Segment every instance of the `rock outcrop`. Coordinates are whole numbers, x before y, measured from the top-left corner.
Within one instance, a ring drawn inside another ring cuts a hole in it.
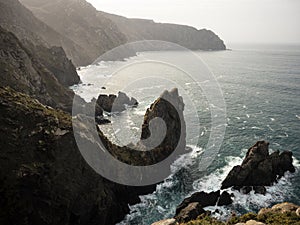
[[[63,86],[58,80],[56,76],[61,76],[62,79],[68,79],[63,77],[64,71],[57,72],[55,76],[41,61],[40,55],[35,54],[35,51],[30,50],[21,43],[14,34],[11,33],[0,27],[0,70],[1,74],[0,87],[8,86],[18,91],[28,94],[37,99],[42,103],[49,106],[71,112],[73,96],[73,92],[69,89]],[[49,59],[48,65],[55,64],[55,60]],[[47,48],[41,47],[44,51]],[[59,59],[63,58],[62,54]],[[46,60],[45,56],[42,61]],[[68,65],[72,68],[72,64]],[[77,75],[76,71],[72,71]],[[39,52],[43,55],[42,51]],[[51,69],[55,70],[54,67]]]
[[[228,193],[229,192],[224,191],[221,195],[219,191],[207,193],[202,191],[203,192],[197,192],[193,194],[189,197],[183,200],[183,201],[176,209],[176,214],[174,218],[175,218],[177,222],[188,222],[188,221],[196,219],[199,215],[203,214],[207,214],[209,213],[204,210],[205,207],[218,205],[219,206],[229,205],[233,202],[232,198],[233,196]]]
[[[142,128],[141,140],[137,144],[133,144],[119,148],[104,137],[102,141],[109,150],[112,155],[119,160],[130,165],[141,166],[153,165],[167,158],[171,161],[174,161],[181,154],[186,153],[186,129],[183,114],[184,106],[182,98],[178,93],[178,89],[172,89],[174,90],[164,92],[146,111]],[[158,136],[162,123],[165,124],[165,132]],[[151,133],[151,129],[157,131]],[[156,118],[160,118],[158,122]],[[155,127],[159,125],[159,128]],[[173,152],[176,151],[176,154]]]
[[[122,220],[129,211],[128,204],[134,204],[139,202],[139,195],[150,193],[155,190],[155,185],[144,187],[131,187],[117,184],[104,179],[88,166],[80,153],[75,140],[72,126],[85,127],[79,120],[74,125],[69,114],[44,105],[27,95],[17,92],[10,88],[0,88],[0,163],[1,167],[0,174],[0,224],[30,224],[34,225],[61,224],[67,225],[86,224],[92,225],[101,224],[112,225]],[[122,147],[112,144],[97,127],[99,136],[111,154],[115,155],[132,164],[154,163],[156,154],[153,159],[150,154],[132,155],[129,147]],[[86,145],[93,145],[95,140],[83,136]],[[155,151],[168,155],[168,151],[164,152],[163,146]]]
[[[112,95],[114,94],[108,95],[99,95],[98,100],[97,98],[96,104],[101,107],[104,111],[109,112],[121,112],[125,110],[126,110],[126,106],[128,106],[133,107],[138,105],[138,101],[134,98],[133,97],[129,98],[125,93],[121,92],[119,92],[118,95]]]
[[[271,225],[300,225],[300,218],[298,213],[296,212],[300,210],[300,206],[296,205],[292,203],[284,202],[286,203],[281,203],[277,204],[270,208],[264,208],[260,210],[258,214],[251,212],[241,215],[242,216],[232,215],[226,222],[218,220],[207,214],[202,214],[196,218],[186,223],[184,221],[180,222],[177,222],[172,219],[163,220],[151,225],[165,225],[163,224],[169,225],[168,221],[173,222],[172,225],[179,225],[183,224],[194,225],[200,225],[204,224],[215,225]],[[195,218],[194,214],[191,218]]]
[[[18,93],[9,88],[0,88],[0,121],[1,125],[0,132],[0,162],[1,166],[0,177],[1,186],[0,193],[1,198],[0,205],[1,210],[0,219],[1,224],[87,224],[114,224],[122,219],[129,211],[128,204],[138,203],[138,195],[145,193],[145,189],[123,186],[107,181],[93,171],[86,163],[80,154],[75,141],[70,116],[62,111],[57,111],[42,104],[26,95]],[[154,186],[146,191],[153,191]]]
[[[265,193],[265,189],[264,186],[270,186],[284,175],[288,171],[292,173],[296,171],[293,165],[292,152],[286,151],[279,153],[279,151],[276,151],[269,155],[269,148],[268,150],[269,143],[264,141],[258,141],[254,146],[249,149],[244,160],[243,160],[242,164],[234,167],[233,168],[222,183],[222,189],[233,187],[236,189],[243,189],[246,194],[251,191],[253,186],[256,193]]]

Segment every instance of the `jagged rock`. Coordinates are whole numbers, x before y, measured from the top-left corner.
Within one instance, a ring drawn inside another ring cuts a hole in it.
[[[204,210],[202,205],[198,202],[193,202],[191,203],[190,203],[184,208],[173,218],[177,219],[175,220],[181,223],[187,222],[197,218],[200,214],[206,213],[206,211]]]
[[[159,221],[152,224],[150,225],[177,225],[178,224],[175,219],[171,218],[173,219],[168,219]]]
[[[225,192],[221,192],[223,193],[221,194],[217,204],[219,206],[223,206],[232,204],[233,200],[232,201],[233,194],[229,194],[228,192],[224,191]]]
[[[0,224],[23,224],[42,225],[63,224],[67,225],[82,224],[96,225],[101,224],[112,225],[122,220],[129,211],[128,204],[133,204],[139,201],[138,195],[150,193],[155,190],[155,185],[144,187],[128,187],[111,182],[98,175],[85,161],[79,151],[74,137],[73,126],[84,126],[79,122],[72,124],[71,115],[46,106],[26,95],[16,92],[9,88],[0,88],[0,163],[1,167],[0,174]],[[107,140],[107,145],[111,144],[110,151],[115,151],[122,147],[114,146]],[[94,140],[83,137],[87,145],[93,145]],[[105,139],[104,135],[99,131],[100,138]]]
[[[220,191],[212,192],[208,193],[201,191],[203,192],[197,192],[193,194],[192,195],[192,196],[185,199],[183,201],[176,209],[176,215],[177,215],[185,208],[191,203],[196,202],[200,204],[203,208],[209,206],[215,206],[220,196]]]
[[[295,169],[293,165],[292,152],[288,151],[285,151],[280,154],[278,150],[270,155],[268,149],[269,143],[264,141],[258,141],[254,146],[249,149],[244,160],[241,165],[233,167],[233,168],[222,183],[222,189],[228,188],[233,186],[238,189],[245,187],[260,186],[269,186],[271,185],[284,175],[284,173],[288,171],[294,173]]]
[[[186,153],[186,128],[183,114],[184,104],[181,96],[179,96],[177,88],[170,91],[171,92],[166,91],[148,108],[145,114],[142,129],[141,140],[136,145],[126,146],[122,148],[118,148],[110,153],[119,160],[128,164],[137,166],[144,165],[153,165],[167,158],[167,156],[170,164],[175,161],[180,154]],[[160,135],[157,138],[157,134],[160,134],[160,125],[163,123],[166,127],[166,131],[164,135]],[[158,123],[152,121],[158,118],[162,119]],[[153,145],[153,142],[158,142],[158,145]],[[156,132],[151,133],[151,130],[155,130]],[[106,143],[107,142],[104,138],[102,141]],[[176,154],[171,154],[175,151],[176,149]],[[166,170],[171,169],[167,167]],[[167,174],[167,171],[163,172]]]
[[[15,35],[0,27],[0,48],[1,46],[0,55],[0,65],[1,63],[0,72],[1,74],[0,87],[4,87],[8,86],[18,91],[28,94],[34,98],[38,99],[42,103],[49,106],[71,112],[72,106],[73,92],[59,83],[55,75],[45,66],[40,61],[40,57],[33,51],[28,49],[19,41]]]
[[[142,126],[141,143],[143,145],[148,149],[152,149],[154,145],[154,147],[163,147],[170,153],[178,147],[184,150],[186,145],[185,139],[186,137],[186,127],[183,115],[184,105],[182,97],[178,93],[178,89],[175,88],[169,92],[165,91],[151,106],[146,112],[144,117],[144,121]],[[155,121],[157,117],[164,121],[159,120]],[[160,140],[163,136],[164,140]],[[164,123],[165,127],[162,127]]]
[[[138,104],[138,103],[136,99],[132,97],[131,99],[124,93],[119,91],[118,96],[114,95],[99,95],[99,96],[96,102],[104,111],[109,112],[121,112],[125,110],[126,109],[126,105],[131,106],[137,106]]]

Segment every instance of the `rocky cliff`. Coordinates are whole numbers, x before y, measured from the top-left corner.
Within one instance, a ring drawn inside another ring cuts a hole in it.
[[[44,65],[41,61],[44,61],[46,57],[41,58],[33,51],[25,47],[24,44],[19,41],[16,36],[0,27],[0,72],[1,74],[0,87],[8,86],[18,91],[28,94],[37,99],[44,104],[51,106],[55,108],[59,108],[70,112],[72,107],[73,92],[62,85],[55,75],[59,76],[60,73],[62,77],[66,78],[63,72],[55,74]],[[55,54],[50,57],[48,65],[57,60],[50,61],[51,57],[55,58]],[[41,47],[40,53],[42,53],[45,47]],[[60,48],[58,52],[62,52]],[[52,70],[56,70],[54,66]],[[58,57],[60,58],[64,56],[63,55]],[[60,61],[62,64],[64,61]],[[67,84],[69,83],[65,82],[63,83]],[[47,54],[48,50],[46,50]]]
[[[127,40],[125,36],[111,20],[98,14],[97,10],[89,3],[84,0],[55,0],[51,1],[41,0],[38,1],[34,0],[21,0],[21,2],[33,12],[35,16],[61,34],[74,42],[80,55],[81,48],[88,54],[87,61],[75,62],[78,65],[85,65],[90,64],[100,56],[107,51],[125,43]],[[66,46],[66,50],[68,53],[68,47]]]
[[[150,20],[131,19],[98,11],[90,4],[83,0],[55,0],[50,2],[45,0],[21,0],[21,2],[33,12],[35,16],[57,31],[58,32],[74,42],[88,53],[89,59],[93,59],[90,63],[105,52],[124,43],[129,42],[143,40],[159,40],[173,42],[193,50],[222,50],[227,49],[223,41],[215,34],[211,31],[204,29],[200,30],[187,26],[171,24],[156,23]],[[77,66],[83,63],[78,64],[76,61]]]
[[[159,40],[176,43],[177,44],[192,50],[225,50],[226,48],[224,43],[216,34],[209,30],[204,29],[198,30],[196,28],[189,26],[173,24],[161,23],[156,23],[152,20],[138,19],[129,19],[124,17],[103,12],[98,12],[102,15],[112,20],[126,36],[129,42],[143,40]]]
[[[0,163],[1,167],[0,174],[0,224],[12,225],[17,224],[46,225],[70,225],[83,224],[94,225],[99,224],[112,225],[121,220],[129,211],[128,204],[133,204],[139,201],[139,195],[155,191],[155,185],[140,188],[121,185],[111,182],[103,178],[91,169],[80,154],[74,137],[71,116],[63,111],[55,110],[38,102],[27,95],[17,92],[10,88],[0,88]],[[155,162],[153,158],[147,159],[141,154],[136,158],[127,151],[128,147],[120,147],[111,143],[98,128],[98,134],[105,144],[110,153],[119,157],[131,164],[139,164]],[[85,137],[85,145],[93,145],[95,140]],[[159,156],[169,154],[164,148],[158,148]],[[79,120],[73,126],[85,127]],[[83,114],[77,116],[83,118]]]
[[[0,25],[7,30],[13,32],[25,46],[29,42],[30,44],[37,45],[41,45],[45,46],[49,48],[53,46],[61,46],[66,52],[69,58],[76,64],[80,63],[87,64],[92,60],[85,51],[85,50],[71,40],[61,34],[53,29],[49,26],[35,17],[32,12],[25,7],[17,0],[0,0]]]

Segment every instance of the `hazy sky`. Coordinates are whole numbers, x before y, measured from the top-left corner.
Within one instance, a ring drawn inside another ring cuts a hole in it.
[[[201,28],[211,29],[216,33],[227,43],[300,43],[300,0],[146,0],[87,0],[100,10],[133,18],[143,18],[152,19],[157,22],[166,22],[190,25],[200,29]]]

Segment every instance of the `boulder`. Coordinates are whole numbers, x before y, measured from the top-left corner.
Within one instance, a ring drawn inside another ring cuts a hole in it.
[[[215,206],[220,196],[220,191],[212,192],[208,193],[201,191],[203,192],[197,192],[193,194],[192,195],[192,196],[185,199],[183,201],[176,209],[176,215],[177,215],[185,208],[191,203],[196,202],[200,204],[203,208],[209,206]]]
[[[229,173],[225,179],[222,183],[221,189],[225,189],[230,187],[234,187],[237,189],[247,189],[245,193],[249,193],[251,187],[255,186],[256,192],[265,193],[265,189],[256,187],[269,186],[271,185],[284,175],[284,173],[288,171],[294,173],[295,169],[293,165],[292,152],[288,151],[285,151],[280,154],[279,151],[269,154],[269,148],[268,150],[269,143],[264,141],[258,141],[255,145],[250,148],[247,153],[246,156],[241,165],[235,166]]]
[[[263,186],[254,186],[253,189],[255,192],[255,194],[260,194],[265,195],[267,191],[265,187]]]
[[[177,221],[180,223],[184,223],[195,219],[201,214],[206,213],[206,212],[203,208],[200,203],[196,202],[191,202],[193,203],[190,203],[184,208],[179,212],[179,214],[175,216],[176,221]]]
[[[221,192],[223,193],[221,194],[217,204],[219,206],[229,205],[232,204],[233,200],[232,201],[233,194],[229,194],[228,192],[224,191],[225,192]]]
[[[113,94],[107,95],[99,95],[97,101],[97,103],[104,111],[109,112],[121,112],[125,110],[126,109],[126,105],[129,106],[137,106],[138,104],[137,100],[134,98],[129,98],[125,93],[121,92],[119,92],[118,95],[111,95]]]

